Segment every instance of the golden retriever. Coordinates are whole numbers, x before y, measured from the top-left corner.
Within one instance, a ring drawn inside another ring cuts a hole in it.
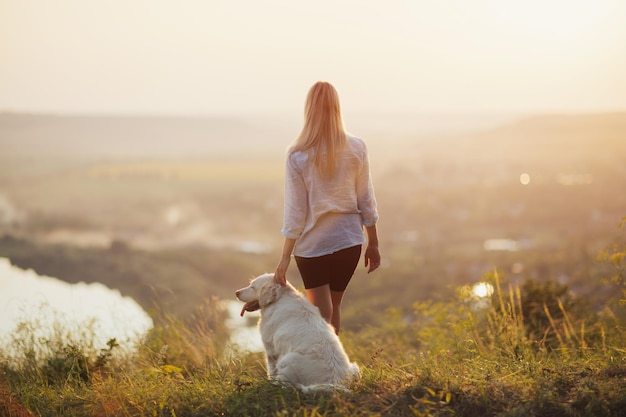
[[[272,274],[263,274],[252,280],[249,286],[236,291],[236,297],[245,303],[241,312],[260,310],[259,327],[265,350],[268,374],[271,380],[280,383],[290,383],[304,392],[314,391],[343,390],[348,382],[360,376],[358,364],[350,362],[337,335],[332,326],[323,319],[318,309],[307,300],[289,283],[283,286],[275,282]]]

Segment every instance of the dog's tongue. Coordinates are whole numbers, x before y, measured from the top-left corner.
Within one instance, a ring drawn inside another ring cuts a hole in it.
[[[258,301],[252,301],[244,304],[241,311],[240,316],[243,317],[246,311],[250,312],[258,310],[260,307]]]

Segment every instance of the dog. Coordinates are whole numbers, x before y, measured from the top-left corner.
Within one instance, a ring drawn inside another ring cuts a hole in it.
[[[274,382],[291,384],[303,392],[345,390],[347,383],[360,377],[359,365],[350,361],[333,327],[323,319],[318,309],[288,282],[284,286],[274,281],[274,274],[266,273],[253,279],[247,287],[237,290],[235,294],[238,299],[245,303],[241,311],[241,317],[247,311],[260,311],[259,327],[265,351],[269,379]]]

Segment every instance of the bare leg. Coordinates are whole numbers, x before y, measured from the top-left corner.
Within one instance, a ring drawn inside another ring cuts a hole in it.
[[[341,313],[341,304],[344,293],[344,291],[331,291],[330,292],[332,304],[332,315],[330,323],[332,324],[335,329],[335,333],[339,334],[340,329]]]
[[[308,300],[319,309],[322,316],[326,321],[330,323],[333,316],[333,302],[331,298],[331,292],[328,284],[322,286],[310,289],[306,289],[306,295]]]

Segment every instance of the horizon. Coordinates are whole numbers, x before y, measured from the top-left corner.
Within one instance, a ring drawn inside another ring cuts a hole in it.
[[[387,113],[365,112],[349,112],[343,116],[346,133],[371,140],[373,145],[381,140],[416,135],[423,138],[434,137],[453,137],[461,135],[486,133],[495,129],[505,129],[527,121],[542,119],[569,118],[573,121],[577,118],[614,117],[626,116],[626,110],[612,110],[612,111],[520,113],[508,112],[491,113],[487,112],[405,112]],[[137,125],[137,123],[183,123],[178,127],[187,131],[186,123],[204,123],[205,128],[212,130],[212,123],[218,123],[223,132],[230,131],[233,135],[237,131],[247,137],[252,129],[261,129],[257,132],[263,136],[273,133],[274,141],[288,143],[290,137],[297,135],[302,125],[302,118],[295,118],[283,112],[265,113],[245,113],[225,115],[197,115],[98,113],[44,113],[8,112],[0,110],[0,119],[21,118],[45,118],[58,121],[89,120],[112,123],[131,123],[145,130],[149,125]],[[10,125],[4,125],[10,129]]]

